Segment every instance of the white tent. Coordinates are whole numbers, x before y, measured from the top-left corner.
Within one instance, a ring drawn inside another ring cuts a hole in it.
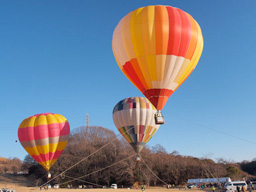
[[[203,183],[222,183],[231,182],[231,179],[228,177],[224,177],[220,178],[204,178],[192,179],[188,179],[187,183],[196,183],[194,184]]]

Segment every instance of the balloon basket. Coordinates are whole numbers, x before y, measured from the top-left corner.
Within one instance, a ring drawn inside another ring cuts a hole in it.
[[[155,115],[155,124],[164,124],[164,118],[161,113],[162,112],[158,111],[157,112]]]
[[[138,162],[142,161],[141,160],[141,159],[138,155],[136,158],[137,163]]]

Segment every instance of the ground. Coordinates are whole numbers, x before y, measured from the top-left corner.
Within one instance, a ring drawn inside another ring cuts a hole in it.
[[[0,189],[4,188],[8,188],[14,190],[16,191],[14,192],[41,192],[39,187],[30,187],[33,186],[33,183],[23,176],[5,175],[0,175]],[[142,191],[138,189],[65,189],[62,188],[58,189],[48,189],[48,192],[83,192],[87,191],[92,192],[140,192]],[[193,192],[197,191],[198,192],[209,192],[212,190],[208,189],[204,190],[193,189],[189,189],[185,190],[184,188],[180,189],[168,189],[161,187],[148,187],[150,188],[146,188],[145,192]],[[219,192],[217,189],[215,192]],[[44,191],[44,189],[41,190],[42,191]]]

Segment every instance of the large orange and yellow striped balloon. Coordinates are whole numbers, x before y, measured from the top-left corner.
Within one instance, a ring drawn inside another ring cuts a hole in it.
[[[203,39],[200,27],[196,21],[187,13],[177,8],[166,6],[156,5],[158,6],[149,6],[140,8],[127,14],[119,23],[114,30],[112,42],[112,46],[115,58],[120,68],[127,77],[151,102],[158,110],[162,110],[168,99],[177,88],[182,84],[195,68],[201,55],[203,47]]]
[[[44,114],[39,114],[29,117],[22,121],[19,127],[18,132],[18,137],[21,144],[31,157],[40,164],[48,171],[50,168],[56,161],[64,149],[67,143],[70,132],[70,127],[68,122],[66,118],[61,115],[57,114],[49,113],[42,113]]]

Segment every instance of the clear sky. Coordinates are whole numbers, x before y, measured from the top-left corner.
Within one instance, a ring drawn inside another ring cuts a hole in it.
[[[112,111],[117,102],[125,98],[135,96],[143,96],[141,92],[128,80],[118,67],[112,52],[112,34],[120,19],[130,12],[140,7],[151,5],[168,5],[180,8],[192,15],[201,27],[204,39],[204,50],[196,68],[190,76],[169,99],[163,110],[165,122],[149,142],[148,146],[159,144],[165,147],[168,152],[177,151],[182,155],[199,157],[222,158],[239,162],[243,160],[251,160],[256,157],[256,101],[256,66],[255,62],[256,42],[256,27],[255,23],[256,13],[256,1],[220,0],[121,0],[53,0],[18,0],[8,1],[0,0],[0,86],[1,90],[0,99],[0,157],[16,157],[23,159],[27,153],[18,142],[17,130],[22,120],[35,114],[47,112],[58,113],[66,117],[70,123],[72,129],[84,125],[87,111],[91,126],[103,126],[119,134],[112,120]]]

